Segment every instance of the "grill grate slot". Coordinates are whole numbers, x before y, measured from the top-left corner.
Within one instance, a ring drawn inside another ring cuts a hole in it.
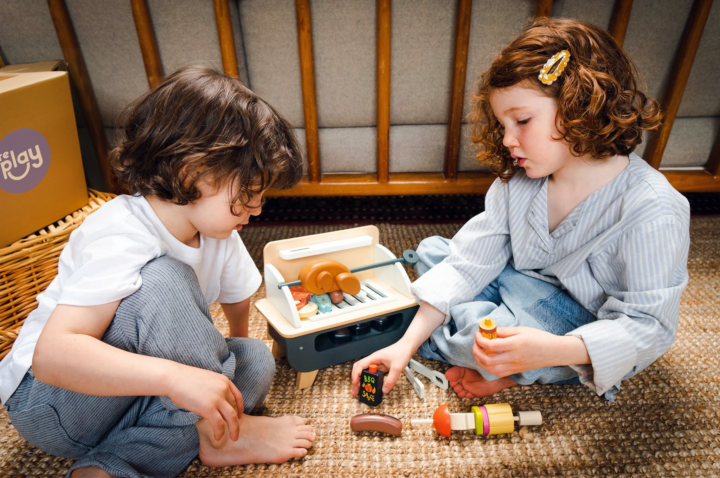
[[[357,295],[343,294],[343,301],[338,304],[332,304],[330,312],[323,313],[318,311],[318,314],[310,318],[311,321],[319,320],[351,312],[368,307],[377,305],[388,302],[394,301],[396,298],[381,287],[368,279],[361,282],[361,290]]]

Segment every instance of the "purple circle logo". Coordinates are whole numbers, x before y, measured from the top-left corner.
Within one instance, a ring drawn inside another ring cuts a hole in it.
[[[25,193],[38,185],[45,176],[49,168],[51,156],[49,144],[42,134],[35,130],[24,128],[11,132],[0,141],[0,189],[10,193],[17,194]]]

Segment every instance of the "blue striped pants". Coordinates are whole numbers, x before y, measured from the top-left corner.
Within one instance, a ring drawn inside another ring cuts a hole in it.
[[[29,370],[16,391],[5,404],[12,423],[26,441],[53,455],[78,459],[68,474],[79,467],[98,466],[115,477],[172,477],[182,472],[199,453],[199,438],[195,423],[201,417],[175,405],[168,397],[148,396],[125,396],[115,397],[85,395],[42,383]],[[142,287],[132,295],[121,301],[113,320],[102,338],[103,342],[130,352],[162,358],[223,374],[232,380],[242,393],[246,414],[262,402],[270,388],[275,368],[275,362],[267,346],[258,340],[247,338],[224,338],[215,327],[193,270],[182,262],[163,256],[148,263],[141,271]]]
[[[526,326],[546,331],[555,335],[563,335],[581,326],[596,320],[594,316],[569,296],[566,292],[547,282],[518,272],[509,263],[498,277],[493,281],[471,302],[456,305],[450,309],[451,321],[435,330],[431,336],[418,350],[418,354],[424,357],[476,370],[487,380],[496,380],[498,377],[482,369],[475,360],[472,350],[480,319],[490,317],[501,327]],[[576,371],[567,366],[552,366],[510,375],[517,384],[526,385],[537,383],[546,384],[550,383],[581,384]],[[416,266],[418,274],[422,275],[449,255],[449,239],[436,236],[422,240],[417,250],[420,260]]]

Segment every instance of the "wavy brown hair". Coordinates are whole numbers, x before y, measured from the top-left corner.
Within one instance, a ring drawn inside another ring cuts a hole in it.
[[[286,189],[296,185],[302,174],[302,155],[291,125],[270,106],[237,80],[209,68],[188,67],[175,71],[159,85],[126,107],[118,120],[115,148],[110,152],[110,160],[119,186],[131,194],[153,195],[182,206],[200,199],[201,194],[197,186],[202,179],[214,187],[228,185],[235,194],[230,203],[246,206],[251,196],[269,188]]]
[[[562,140],[568,144],[572,153],[577,156],[587,155],[596,159],[604,159],[616,155],[629,155],[641,142],[642,131],[653,130],[659,127],[662,116],[658,102],[638,90],[637,71],[629,58],[608,33],[593,25],[575,20],[538,18],[496,57],[491,66],[483,75],[472,99],[473,107],[469,117],[474,125],[472,140],[486,148],[477,154],[478,160],[488,166],[494,174],[507,182],[520,168],[514,165],[508,149],[503,144],[504,128],[495,116],[490,105],[490,95],[494,89],[506,88],[522,83],[557,101],[557,122]],[[552,85],[545,85],[538,80],[539,72],[548,59],[562,50],[568,50],[572,56],[564,71]]]

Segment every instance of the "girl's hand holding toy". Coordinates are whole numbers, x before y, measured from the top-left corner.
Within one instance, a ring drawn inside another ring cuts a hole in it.
[[[380,370],[387,372],[383,387],[383,393],[387,393],[393,388],[400,376],[408,365],[412,356],[420,346],[444,320],[445,315],[427,302],[423,302],[405,334],[398,342],[376,352],[354,364],[352,372],[353,396],[357,395],[360,387],[360,376],[363,370],[367,368],[372,364],[376,364]]]
[[[497,338],[491,340],[484,337],[480,332],[476,333],[473,348],[473,355],[478,364],[486,371],[499,377],[505,377],[525,371],[550,366],[587,364],[591,363],[587,350],[581,338],[573,336],[559,336],[534,328],[522,327],[498,327],[497,332]]]
[[[405,368],[409,362],[415,350],[402,341],[398,342],[356,362],[353,366],[352,373],[352,396],[356,396],[359,392],[360,388],[360,377],[363,370],[368,368],[372,364],[376,364],[378,369],[386,373],[382,390],[382,393],[388,393],[394,386]]]

